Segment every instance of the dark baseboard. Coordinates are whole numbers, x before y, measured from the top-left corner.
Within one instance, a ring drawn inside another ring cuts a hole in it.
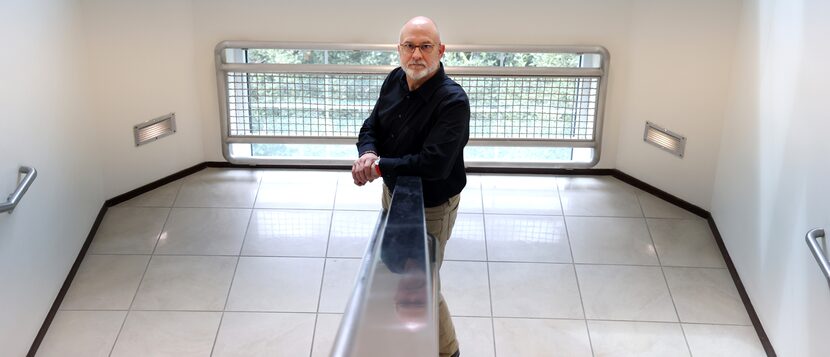
[[[771,343],[750,300],[748,295],[728,252],[714,220],[710,213],[707,218],[708,223],[717,243],[719,249],[722,254],[729,272],[734,282],[741,299],[746,309],[753,326],[768,357],[773,357],[777,356]]]
[[[47,332],[49,327],[55,316],[78,270],[105,215],[108,208],[107,204],[103,204],[82,247],[61,288],[46,317],[27,354],[28,357],[34,357]]]
[[[288,164],[274,165],[261,165],[259,164],[255,165],[235,164],[227,162],[216,162],[212,161],[203,163],[208,167],[215,168],[220,168],[265,169],[280,169],[303,170],[351,170],[351,166],[347,165],[302,165],[296,164],[292,165]]]
[[[647,183],[614,168],[612,175],[616,178],[666,201],[704,218],[708,218],[711,214],[709,212],[697,206],[657,188]]]
[[[538,169],[492,168],[467,168],[468,173],[519,174],[578,175],[611,176],[682,208],[708,220],[708,222],[727,267],[747,311],[758,336],[768,356],[773,357],[777,356],[769,339],[766,334],[730,257],[710,212],[644,182],[617,169],[564,169],[542,168]],[[256,169],[263,168],[286,169],[321,170],[349,170],[350,166],[332,165],[327,166],[289,165],[243,165],[224,162],[203,162],[191,167],[107,200],[103,205],[60,291],[36,337],[32,344],[27,356],[34,357],[54,317],[57,312],[68,289],[99,227],[108,208],[209,167],[216,168],[245,168]]]
[[[202,170],[208,166],[206,161],[193,166],[170,175],[145,185],[120,195],[116,196],[105,201],[105,206],[110,207],[129,200],[164,185],[185,177]]]
[[[602,176],[613,175],[614,169],[574,169],[552,168],[468,168],[465,170],[469,173],[500,174],[517,174],[540,175],[587,175]]]

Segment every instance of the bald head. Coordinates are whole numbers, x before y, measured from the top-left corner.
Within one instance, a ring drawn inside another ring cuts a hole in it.
[[[427,37],[434,42],[435,45],[440,44],[440,35],[436,24],[429,18],[422,16],[418,16],[411,19],[406,23],[405,23],[400,32],[400,42],[403,43],[407,38],[414,37],[421,37],[423,36]]]
[[[400,34],[400,44],[398,48],[401,66],[406,74],[410,90],[414,90],[438,72],[440,61],[445,51],[445,46],[441,42],[437,27],[431,19],[421,16],[410,19],[402,28]]]

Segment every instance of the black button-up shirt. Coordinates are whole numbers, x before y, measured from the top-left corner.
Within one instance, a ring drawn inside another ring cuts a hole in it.
[[[463,151],[469,137],[470,106],[468,98],[463,88],[447,76],[441,63],[438,72],[416,90],[409,91],[405,73],[400,67],[389,73],[382,86],[379,98],[371,114],[364,122],[359,135],[357,146],[360,156],[369,151],[376,152],[381,159],[379,165],[386,185],[393,191],[397,176],[418,176],[422,177],[425,207],[434,207],[446,202],[449,198],[459,194],[466,184]]]

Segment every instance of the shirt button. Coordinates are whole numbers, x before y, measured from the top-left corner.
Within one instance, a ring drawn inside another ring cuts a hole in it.
[[[400,114],[398,114],[398,118],[401,118],[403,116]]]
[[[404,98],[408,99],[411,97],[408,95]]]

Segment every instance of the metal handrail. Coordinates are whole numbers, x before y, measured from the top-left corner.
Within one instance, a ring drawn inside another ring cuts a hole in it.
[[[830,285],[830,263],[822,248],[818,240],[825,238],[825,231],[821,228],[816,228],[809,231],[806,235],[806,241],[812,253],[818,262],[825,277]]]
[[[374,235],[368,246],[350,299],[342,319],[330,356],[335,357],[378,357],[382,356],[411,357],[433,356],[438,354],[438,276],[434,258],[437,245],[426,232],[421,179],[416,177],[402,177],[398,178],[388,211],[383,212],[376,227]]]
[[[10,215],[31,185],[37,175],[37,172],[33,167],[21,166],[18,173],[26,175],[18,184],[16,190],[9,195],[5,203],[0,204],[0,213],[8,212]]]

